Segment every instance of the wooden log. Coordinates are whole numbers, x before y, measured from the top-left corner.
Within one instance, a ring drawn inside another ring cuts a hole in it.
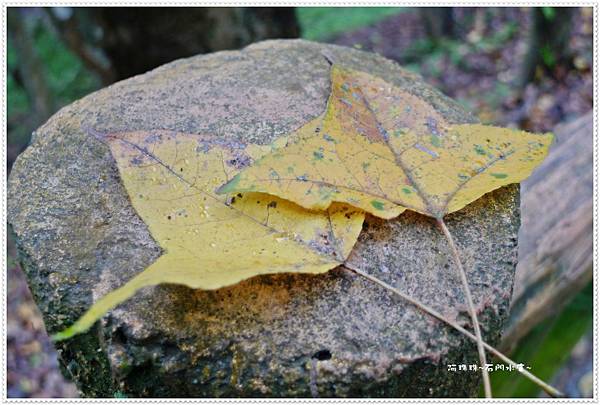
[[[521,186],[521,201],[522,224],[519,234],[519,255],[511,308],[501,345],[504,351],[509,351],[534,327],[548,317],[560,311],[566,303],[592,279],[593,245],[593,118],[591,112],[584,116],[556,129],[556,141],[546,161]]]

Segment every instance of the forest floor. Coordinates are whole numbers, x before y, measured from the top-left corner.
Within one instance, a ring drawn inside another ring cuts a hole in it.
[[[492,123],[539,132],[552,130],[557,124],[579,117],[593,108],[592,66],[592,8],[583,10],[577,14],[570,45],[573,52],[572,63],[567,68],[558,66],[546,72],[539,71],[535,81],[522,90],[516,85],[527,46],[526,35],[529,25],[529,11],[518,8],[507,8],[482,16],[472,9],[456,9],[456,38],[434,45],[427,38],[417,11],[407,11],[392,15],[372,25],[320,40],[379,53],[421,74],[426,81],[475,112],[484,123]],[[26,283],[25,276],[16,262],[14,245],[10,239],[8,244],[7,373],[8,397],[76,397],[78,390],[59,373],[55,352],[44,328],[40,313],[34,303]],[[567,369],[555,383],[572,395],[586,395],[585,389],[570,389],[574,384],[569,375],[578,373]],[[591,335],[574,352],[580,356],[571,360],[571,364],[580,364],[576,358],[587,358],[590,348]]]
[[[570,66],[556,66],[547,72],[538,72],[536,80],[521,90],[517,84],[527,49],[527,32],[530,25],[529,10],[517,8],[506,8],[480,16],[474,9],[457,8],[455,12],[455,39],[443,40],[436,46],[428,39],[418,12],[404,12],[387,18],[373,25],[337,36],[330,41],[336,44],[355,47],[380,54],[422,75],[425,81],[461,103],[469,110],[475,112],[483,123],[514,127],[534,132],[550,131],[559,123],[568,121],[581,116],[593,108],[593,82],[592,57],[593,18],[591,9],[582,9],[576,14],[570,44],[573,54],[570,60]]]
[[[58,369],[57,354],[49,339],[39,310],[35,304],[27,284],[25,275],[14,259],[16,254],[13,240],[9,236],[8,247],[7,324],[7,397],[12,398],[58,398],[77,397],[78,393],[74,385],[66,380]]]

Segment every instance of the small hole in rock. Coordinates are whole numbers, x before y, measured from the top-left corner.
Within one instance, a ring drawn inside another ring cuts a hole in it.
[[[321,350],[313,354],[312,358],[313,358],[319,361],[322,361],[331,359],[332,355],[330,351],[328,350]]]

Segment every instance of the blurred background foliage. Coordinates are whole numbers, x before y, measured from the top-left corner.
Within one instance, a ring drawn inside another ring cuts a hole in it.
[[[256,41],[271,38],[302,38],[348,46],[379,53],[402,64],[472,111],[484,122],[536,131],[548,131],[591,110],[593,105],[592,66],[593,12],[591,8],[343,8],[153,8],[31,8],[8,8],[7,91],[8,169],[30,141],[31,133],[61,107],[115,81],[144,72],[174,59],[225,49],[236,49]],[[59,373],[54,352],[15,258],[14,244],[8,240],[8,397],[56,397],[77,396],[77,391]],[[543,321],[518,344],[513,356],[516,361],[531,365],[534,372],[549,381],[553,381],[570,396],[590,396],[592,392],[591,351],[592,290],[590,284],[559,314]],[[496,396],[540,396],[539,390],[513,373],[496,371],[493,375]]]

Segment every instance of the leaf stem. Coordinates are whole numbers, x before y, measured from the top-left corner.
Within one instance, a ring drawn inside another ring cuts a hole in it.
[[[361,270],[352,266],[351,264],[345,263],[343,267],[379,285],[389,291],[399,296],[419,309],[428,314],[452,327],[472,340],[477,342],[477,337],[465,329],[455,322],[446,318],[439,312],[425,304],[423,304],[383,281]],[[564,394],[555,388],[549,385],[519,365],[489,344],[482,342],[484,347],[490,352],[506,363],[512,366],[525,377],[541,388],[549,395],[553,397],[564,397]]]
[[[492,398],[491,385],[489,375],[487,368],[487,362],[479,323],[475,309],[466,274],[461,261],[458,250],[455,244],[452,236],[443,219],[438,219],[437,221],[449,243],[455,261],[459,272],[463,288],[477,341],[477,345],[480,363],[481,363],[484,389],[486,398]]]

